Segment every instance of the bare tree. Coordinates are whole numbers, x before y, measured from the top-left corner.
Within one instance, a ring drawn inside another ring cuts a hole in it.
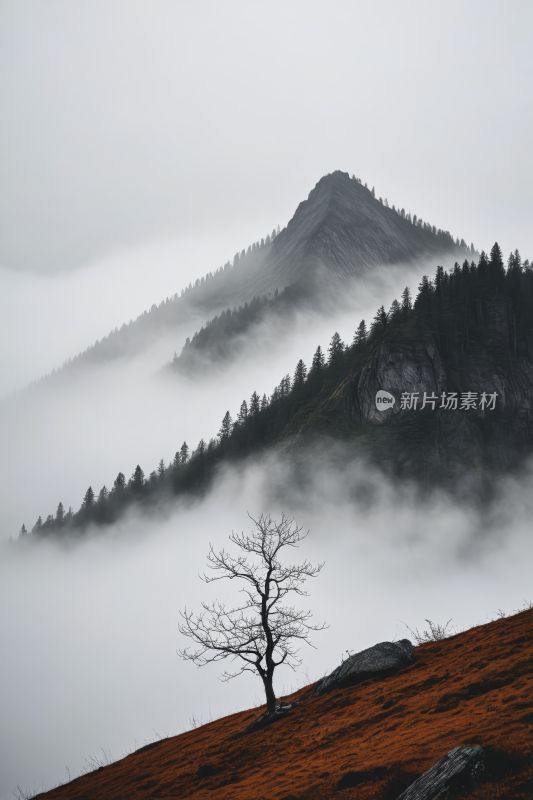
[[[266,697],[268,715],[276,712],[276,701],[273,682],[275,668],[285,663],[294,670],[301,664],[298,643],[302,641],[310,645],[309,632],[324,629],[325,625],[310,625],[311,612],[298,610],[292,606],[283,604],[284,599],[290,592],[307,597],[302,585],[306,580],[319,574],[324,564],[313,566],[306,560],[297,565],[283,565],[280,560],[280,550],[285,547],[295,548],[308,535],[290,518],[282,514],[280,523],[263,514],[256,520],[249,515],[255,526],[248,535],[231,533],[228,539],[243,552],[236,557],[224,550],[216,554],[211,543],[208,557],[208,568],[219,574],[199,576],[204,582],[209,583],[226,578],[242,580],[245,584],[240,590],[244,596],[242,604],[229,609],[221,602],[202,603],[203,610],[197,617],[187,611],[180,612],[183,620],[179,626],[180,632],[191,639],[198,647],[190,652],[188,647],[177,652],[181,657],[201,666],[228,658],[241,662],[234,671],[224,671],[220,679],[227,681],[246,671],[257,672],[263,681]]]

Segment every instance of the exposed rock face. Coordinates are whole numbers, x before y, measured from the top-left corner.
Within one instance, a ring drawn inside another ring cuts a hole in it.
[[[464,250],[460,250],[450,238],[415,225],[395,211],[379,202],[368,189],[344,172],[336,171],[321,178],[306,200],[300,203],[291,221],[274,242],[261,278],[281,287],[309,278],[316,268],[322,267],[330,278],[344,279],[358,275],[377,265],[404,264],[417,259],[424,259],[430,264],[437,256],[464,257]]]
[[[415,660],[413,644],[408,640],[404,639],[398,642],[383,642],[353,655],[348,658],[328,676],[318,683],[314,691],[315,695],[321,695],[334,689],[349,686],[371,677],[392,674],[402,667],[412,664]]]
[[[526,455],[531,454],[533,438],[533,364],[527,354],[511,359],[507,342],[508,312],[506,299],[486,302],[481,310],[484,328],[484,345],[463,352],[455,351],[442,358],[434,342],[429,336],[415,345],[383,343],[373,357],[345,386],[340,409],[351,425],[357,428],[372,428],[373,452],[381,463],[397,473],[440,483],[445,479],[457,482],[466,480],[464,487],[467,492],[486,475],[518,466]],[[442,392],[472,393],[497,393],[495,410],[472,408],[466,410],[441,408]],[[376,408],[376,393],[382,389],[394,397],[395,403],[382,408]],[[418,393],[417,408],[401,408],[402,393]],[[429,405],[422,411],[424,392],[439,398],[433,408]]]
[[[482,775],[485,769],[484,760],[484,752],[482,746],[464,747],[458,746],[451,750],[428,770],[405,791],[400,796],[397,800],[438,800],[447,796],[450,790],[460,791],[470,789]]]
[[[206,314],[206,321],[222,311],[250,302],[255,296],[274,293],[276,288],[292,287],[296,296],[305,295],[306,301],[318,302],[333,280],[342,282],[361,275],[376,265],[404,264],[423,258],[430,274],[438,263],[451,263],[471,255],[448,235],[415,225],[395,211],[379,202],[370,191],[344,172],[336,171],[321,178],[309,195],[299,206],[288,224],[273,241],[241,256],[234,264],[197,285],[182,297],[174,297],[146,311],[130,324],[114,330],[62,369],[72,371],[86,364],[101,363],[140,351],[163,331]]]
[[[398,348],[393,351],[384,344],[376,356],[353,380],[346,397],[347,402],[346,409],[351,420],[355,422],[382,422],[396,415],[405,415],[410,412],[399,409],[402,392],[418,392],[421,399],[424,392],[440,395],[447,385],[447,377],[439,354],[433,342],[428,340],[418,348]],[[375,400],[376,394],[380,388],[394,395],[396,401],[393,406],[384,410],[378,410]]]

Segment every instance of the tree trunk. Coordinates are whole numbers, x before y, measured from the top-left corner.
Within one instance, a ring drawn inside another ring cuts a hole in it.
[[[269,675],[264,675],[263,680],[267,703],[267,714],[274,714],[276,707],[276,699],[273,686],[273,674]]]

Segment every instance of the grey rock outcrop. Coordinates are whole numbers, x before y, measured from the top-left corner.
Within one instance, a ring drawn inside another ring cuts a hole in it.
[[[403,667],[414,663],[415,659],[413,645],[409,640],[405,639],[396,642],[383,642],[349,657],[330,674],[318,683],[314,691],[315,695],[320,695],[335,689],[353,685],[371,677],[385,676],[393,673]]]
[[[433,340],[428,338],[409,345],[390,341],[382,344],[364,366],[346,382],[336,408],[356,437],[359,431],[371,444],[368,451],[381,465],[394,474],[421,479],[426,487],[441,484],[458,487],[468,495],[481,489],[483,481],[500,472],[518,467],[532,451],[533,435],[533,363],[529,357],[521,356],[512,361],[505,347],[478,347],[466,352],[449,353],[446,358],[441,357]],[[424,414],[421,409],[424,392],[440,399],[443,393],[466,391],[480,394],[496,392],[497,401],[495,410],[472,409],[467,411],[442,409],[440,400]],[[508,326],[506,300],[486,301],[483,306],[486,343],[497,342],[502,338],[500,327]],[[396,402],[381,409],[376,408],[376,394],[380,390],[390,393]],[[418,394],[417,408],[402,408],[402,393]]]
[[[419,260],[424,261],[430,274],[440,262],[452,266],[454,259],[462,260],[472,254],[447,234],[414,224],[404,216],[383,204],[364,186],[344,172],[336,171],[321,178],[306,200],[300,203],[288,225],[270,242],[243,253],[223,269],[198,282],[181,296],[175,295],[148,309],[136,319],[115,330],[61,367],[59,371],[71,373],[87,365],[102,363],[139,352],[165,331],[177,328],[182,336],[182,324],[190,325],[204,314],[206,322],[227,309],[251,302],[253,298],[292,286],[310,302],[320,302],[331,281],[336,281],[336,297],[345,290],[348,281],[356,279],[378,265],[395,267]],[[228,341],[232,338],[227,330],[223,335]],[[250,325],[243,319],[243,331]],[[278,336],[282,335],[283,327],[279,326]]]
[[[416,348],[405,348],[397,347],[392,350],[384,344],[375,356],[352,381],[345,395],[346,411],[351,421],[361,424],[369,422],[378,424],[395,416],[406,416],[409,412],[401,409],[400,402],[402,393],[418,392],[421,399],[424,392],[440,395],[447,385],[447,377],[439,354],[433,342],[429,340],[422,343]],[[394,395],[396,402],[392,406],[383,410],[377,410],[375,401],[376,393],[380,388]]]
[[[427,771],[399,796],[398,800],[437,800],[448,796],[449,790],[462,791],[467,790],[472,787],[483,774],[485,770],[485,760],[483,748],[479,746],[464,747],[459,745],[451,750]]]
[[[419,259],[436,266],[435,259],[451,259],[465,257],[465,251],[455,244],[450,235],[436,234],[431,230],[413,224],[399,213],[379,202],[368,189],[342,171],[336,171],[323,177],[300,205],[285,229],[275,239],[264,266],[257,274],[252,293],[262,293],[276,286],[281,287],[301,282],[307,283],[318,269],[331,280],[343,280],[361,275],[379,265],[407,264]]]

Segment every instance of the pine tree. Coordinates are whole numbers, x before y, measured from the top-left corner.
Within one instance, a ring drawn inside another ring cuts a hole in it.
[[[402,294],[402,299],[401,306],[404,318],[405,318],[412,309],[412,298],[410,289],[406,286]]]
[[[64,513],[64,507],[62,503],[63,502],[59,502],[56,512],[55,518],[55,522],[57,526],[57,527],[61,527],[64,523],[65,514]]]
[[[307,368],[305,364],[301,358],[297,364],[295,369],[293,381],[293,388],[295,389],[301,387],[305,382],[307,375]]]
[[[249,411],[250,417],[255,418],[259,412],[260,408],[260,400],[258,395],[256,391],[254,391],[250,399],[250,406]]]
[[[157,474],[157,475],[160,479],[164,477],[166,470],[165,464],[163,459],[161,459],[158,465]]]
[[[291,379],[288,373],[282,379],[279,385],[278,390],[279,394],[279,398],[287,397],[290,392],[291,388]]]
[[[130,485],[134,492],[138,494],[143,490],[145,483],[145,475],[140,465],[137,465],[134,471],[130,480]]]
[[[483,284],[485,283],[488,277],[488,272],[489,268],[488,259],[485,251],[481,251],[477,270],[480,283]]]
[[[366,324],[365,320],[362,320],[359,325],[354,334],[353,345],[359,345],[365,342],[367,338],[367,331]]]
[[[109,496],[109,492],[106,486],[104,485],[100,491],[99,493],[97,502],[99,506],[105,505],[106,501],[107,501]]]
[[[32,533],[39,533],[41,530],[43,525],[42,518],[40,514],[35,524],[32,529]]]
[[[199,442],[197,447],[195,451],[193,452],[192,457],[202,459],[205,453],[206,449],[206,444],[202,437],[202,439]]]
[[[432,326],[433,322],[432,303],[433,285],[426,274],[424,275],[418,289],[418,294],[414,304],[414,308],[417,313],[417,318],[425,324],[425,325]],[[459,274],[461,274],[458,265],[457,265]]]
[[[233,422],[229,411],[227,411],[224,417],[218,434],[220,441],[227,441],[231,434],[233,426]]]
[[[374,334],[378,334],[382,333],[385,329],[388,323],[388,318],[383,305],[378,309],[378,310],[373,320],[372,327],[372,331]]]
[[[114,482],[113,487],[115,494],[120,495],[123,493],[126,487],[126,480],[124,474],[121,472],[119,472]]]
[[[267,409],[268,407],[268,400],[266,394],[264,393],[262,398],[261,401],[261,409],[259,410],[263,411]]]
[[[316,350],[312,361],[311,372],[315,374],[322,372],[325,366],[325,359],[320,344]]]
[[[94,492],[90,485],[85,494],[82,503],[82,507],[81,505],[82,510],[87,511],[93,507],[95,501],[95,497]]]
[[[328,366],[336,366],[341,362],[344,351],[344,344],[338,332],[335,332],[331,340],[328,350],[329,357],[328,358]]]
[[[27,530],[25,524],[22,524],[21,528],[19,532],[19,538],[22,538],[26,536],[27,534]]]
[[[188,460],[189,456],[189,448],[186,442],[187,441],[184,441],[181,447],[179,452],[180,462],[182,466],[186,464]]]
[[[435,293],[437,304],[437,314],[438,322],[440,322],[442,318],[443,300],[443,296],[444,275],[445,275],[443,266],[437,266],[436,274],[434,279]]]
[[[504,267],[502,251],[497,242],[496,241],[490,252],[489,269],[489,274],[491,282],[501,291],[503,291],[504,285],[505,269]]]
[[[242,404],[241,404],[237,419],[237,423],[241,426],[243,426],[246,424],[248,417],[248,408],[246,400],[243,400]]]
[[[395,321],[400,318],[401,314],[401,308],[400,304],[397,299],[394,299],[392,303],[388,313],[388,317],[389,321]]]
[[[281,396],[280,394],[280,390],[279,386],[276,386],[273,391],[270,397],[270,405],[274,405],[275,404],[279,401]]]

